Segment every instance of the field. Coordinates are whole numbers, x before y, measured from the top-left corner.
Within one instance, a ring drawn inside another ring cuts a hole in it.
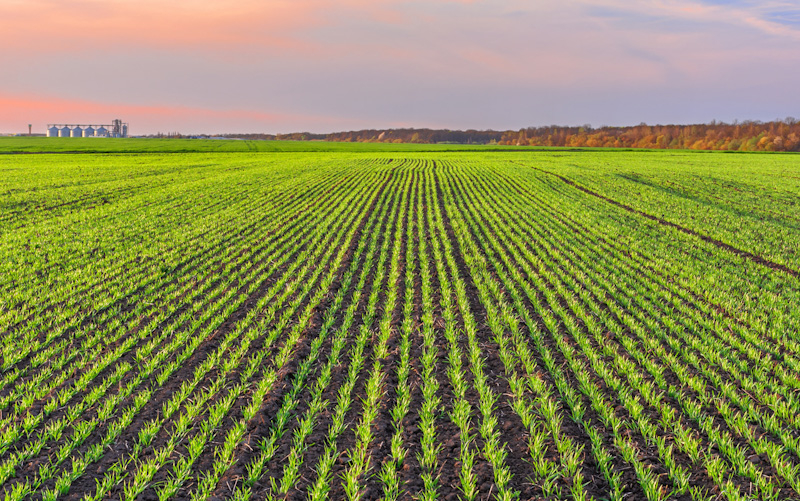
[[[225,151],[224,141],[219,152],[141,142],[111,153],[0,154],[0,491],[5,499],[319,499],[520,500],[800,499],[800,156],[646,151],[426,151],[420,147],[303,151]],[[40,143],[0,143],[0,150],[41,151]]]
[[[543,149],[530,147],[515,147],[491,145],[437,144],[409,144],[303,141],[224,140],[133,138],[117,139],[108,142],[103,138],[50,138],[0,137],[0,154],[7,153],[158,153],[239,152],[371,152],[417,152],[434,151],[438,152],[455,151],[499,151]]]

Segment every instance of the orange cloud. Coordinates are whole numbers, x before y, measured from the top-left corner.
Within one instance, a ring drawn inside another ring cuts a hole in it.
[[[208,48],[256,43],[283,48],[297,44],[285,34],[293,29],[321,22],[303,2],[254,2],[218,3],[216,8],[200,2],[155,2],[105,1],[85,0],[62,2],[43,0],[30,0],[25,2],[0,3],[0,17],[4,26],[0,33],[0,43],[18,47],[23,50],[37,50],[45,52],[63,52],[110,49],[125,47],[157,47],[167,49],[179,47]]]
[[[303,31],[331,25],[338,14],[364,15],[377,20],[398,22],[392,9],[383,7],[379,1],[357,0],[333,3],[323,0],[227,0],[217,1],[173,0],[167,3],[160,0],[71,0],[67,2],[51,0],[0,1],[0,45],[16,47],[24,51],[67,52],[135,47],[209,49],[234,47],[244,50],[253,48],[287,50],[309,53],[325,50],[325,45],[311,43],[303,35]]]

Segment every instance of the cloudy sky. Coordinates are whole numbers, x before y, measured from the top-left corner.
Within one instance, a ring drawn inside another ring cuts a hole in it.
[[[800,115],[800,0],[259,0],[0,0],[0,132],[23,131],[29,122],[41,133],[47,122],[107,123],[116,116],[131,123],[131,133],[180,132],[325,132],[366,128],[407,127],[507,129],[554,124],[623,125],[771,119]]]

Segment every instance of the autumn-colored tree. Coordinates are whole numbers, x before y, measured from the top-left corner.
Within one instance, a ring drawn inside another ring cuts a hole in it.
[[[765,123],[757,121],[746,121],[729,124],[713,121],[708,124],[674,125],[648,125],[643,123],[632,127],[607,127],[593,128],[589,125],[570,127],[555,126],[531,127],[517,130],[500,131],[411,129],[363,130],[328,134],[296,133],[275,135],[261,134],[235,134],[222,136],[253,139],[317,140],[340,141],[368,141],[438,143],[491,144],[569,147],[664,148],[707,149],[742,151],[800,151],[800,122],[790,116],[784,120]]]

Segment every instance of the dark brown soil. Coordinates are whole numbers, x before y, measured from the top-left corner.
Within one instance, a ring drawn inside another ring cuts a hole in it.
[[[320,259],[306,276],[289,268],[311,244],[303,241],[312,222],[335,212],[339,191],[361,182],[346,174],[310,195],[280,200],[296,217],[269,231],[258,232],[266,218],[224,233],[225,238],[171,264],[161,275],[138,279],[104,305],[80,304],[72,327],[49,325],[36,334],[38,340],[57,330],[61,339],[95,323],[101,329],[123,314],[125,336],[105,345],[105,354],[152,324],[158,312],[172,312],[155,330],[158,334],[196,304],[223,311],[227,304],[211,305],[211,289],[199,295],[200,288],[225,283],[221,273],[230,262],[239,278],[228,285],[238,299],[230,314],[199,326],[216,325],[163,385],[151,379],[137,385],[132,395],[149,388],[154,392],[133,421],[72,486],[64,499],[77,500],[91,493],[116,461],[128,458],[146,422],[163,417],[164,405],[257,306],[281,278],[297,279],[308,291],[293,290],[276,311],[289,319],[272,345],[265,344],[265,335],[278,325],[260,313],[244,332],[256,334],[242,360],[264,349],[264,363],[249,377],[241,364],[226,373],[213,366],[129,469],[125,481],[172,438],[176,417],[219,375],[223,390],[211,397],[138,499],[156,500],[156,488],[171,478],[173,462],[187,454],[188,441],[199,434],[210,407],[239,384],[251,389],[265,371],[275,369],[276,379],[234,450],[234,459],[212,491],[211,499],[228,499],[249,475],[248,466],[261,455],[260,444],[274,430],[279,409],[292,409],[288,423],[276,440],[276,451],[252,489],[252,499],[306,500],[332,426],[332,414],[345,381],[373,287],[378,297],[361,368],[350,396],[344,429],[338,439],[328,498],[346,499],[343,479],[363,413],[368,376],[376,366],[382,375],[382,391],[367,453],[371,465],[362,478],[362,501],[384,499],[380,469],[391,460],[391,438],[396,429],[391,412],[397,402],[405,296],[412,297],[409,370],[410,406],[401,423],[406,457],[398,472],[401,500],[417,500],[422,492],[420,408],[423,400],[422,280],[418,234],[405,238],[412,223],[421,227],[431,268],[436,381],[441,404],[436,422],[438,498],[449,501],[464,499],[460,476],[461,431],[451,417],[456,397],[448,370],[450,343],[444,333],[454,326],[467,387],[477,500],[493,499],[498,490],[493,467],[486,455],[482,415],[465,325],[474,318],[482,371],[496,402],[492,410],[512,489],[520,500],[545,499],[546,479],[536,477],[528,445],[530,431],[513,406],[519,396],[540,424],[544,422],[540,401],[555,400],[561,420],[559,436],[583,448],[579,462],[585,494],[598,500],[609,499],[610,486],[591,451],[590,430],[598,431],[628,499],[646,499],[639,477],[614,444],[616,434],[591,403],[603,401],[625,422],[621,434],[670,499],[689,500],[689,494],[672,494],[669,473],[656,448],[633,419],[635,409],[623,405],[623,393],[641,402],[644,415],[672,445],[676,439],[660,423],[659,408],[673,409],[698,440],[702,452],[726,460],[727,480],[742,493],[754,492],[754,483],[732,468],[729,458],[703,430],[702,421],[683,415],[685,402],[711,397],[702,407],[703,416],[717,432],[732,435],[732,442],[766,478],[773,479],[781,499],[797,499],[767,456],[752,454],[753,444],[739,434],[718,409],[725,396],[714,384],[714,375],[745,394],[747,387],[734,373],[697,358],[697,364],[666,336],[695,336],[697,323],[723,321],[732,333],[752,326],[646,260],[562,211],[522,182],[500,174],[487,181],[471,174],[451,175],[459,167],[439,160],[383,158],[376,162],[383,173],[341,216],[349,225],[339,241],[330,234],[313,251],[320,257],[328,246],[345,255],[337,267],[332,258]],[[281,480],[299,425],[308,411],[314,384],[332,352],[333,336],[343,324],[362,270],[366,278],[342,352],[332,363],[331,381],[321,392],[325,405],[305,442],[299,480],[286,494],[277,495],[272,486]],[[629,219],[644,217],[782,274],[800,278],[798,271],[616,201],[556,173],[534,167],[548,186]],[[220,445],[241,420],[253,394],[242,390],[201,453],[175,499],[188,500],[203,476],[213,471]],[[148,340],[137,340],[136,344],[2,455],[0,461],[34,443],[40,430],[69,413],[124,361],[135,367],[106,393],[120,393],[140,366],[133,353]],[[40,470],[72,437],[72,425],[33,457],[21,463],[0,491],[37,478]],[[706,471],[675,446],[674,460],[693,471],[689,484],[715,498],[724,494]],[[72,469],[72,460],[100,442],[112,421],[100,423],[57,469],[57,475]],[[156,285],[181,285],[181,293],[166,303],[143,306],[138,296]],[[408,174],[416,185],[433,188],[433,198],[427,200],[427,191],[401,193],[409,208],[394,221],[395,197]],[[302,244],[278,267],[264,251],[270,244],[296,241]],[[635,374],[649,379],[654,367],[664,370],[654,403],[634,381]],[[389,319],[388,356],[376,360],[373,351],[379,335],[378,323],[385,314]],[[543,381],[545,399],[534,385],[523,387],[521,396],[511,395],[510,373]],[[275,366],[275,355],[295,326],[301,334],[285,365]],[[490,322],[490,314],[502,308],[533,321],[519,323],[512,342],[511,321]],[[396,227],[401,233],[396,284],[387,284]],[[761,402],[748,394],[757,413],[785,424],[772,402]],[[374,237],[377,249],[370,269],[364,269],[367,255],[356,255],[360,241]],[[754,356],[742,347],[728,347],[725,355],[748,367]],[[326,317],[333,319],[316,359],[311,350]],[[35,313],[7,329],[3,339],[40,321]],[[546,436],[546,459],[560,465],[557,439]],[[761,424],[750,424],[753,435],[784,447],[779,437],[768,434]],[[557,473],[558,498],[570,498],[571,479]],[[406,250],[414,255],[413,289],[406,290]],[[533,363],[530,375],[516,355],[518,345],[527,349]],[[336,278],[327,291],[315,298],[317,287],[328,272]],[[774,385],[776,373],[768,367],[752,379]],[[436,268],[435,243],[446,254],[442,276]],[[640,324],[648,334],[665,333],[639,347]],[[662,295],[655,289],[631,293],[651,283],[670,284]],[[506,196],[535,209],[521,216]],[[432,215],[437,227],[415,217],[417,207]],[[388,246],[381,276],[376,272],[379,249]],[[53,489],[56,479],[50,478],[29,498],[42,499],[41,489]],[[78,370],[52,391],[64,390],[81,375]],[[788,448],[781,457],[793,466],[800,458]],[[76,419],[76,425],[95,417],[95,406]],[[43,308],[45,314],[71,303],[55,301]],[[457,282],[463,284],[467,304],[458,304]],[[22,375],[19,384],[34,380],[41,368]],[[185,333],[203,310],[176,328]],[[510,358],[501,357],[502,339],[509,339]],[[685,383],[691,377],[707,386],[697,391]],[[122,483],[107,493],[114,500],[123,495]],[[208,267],[207,278],[192,279],[198,267]],[[648,347],[666,359],[643,359]],[[31,405],[32,414],[42,412],[46,398]],[[627,262],[604,259],[604,253],[619,253]],[[585,414],[573,419],[574,402],[580,402]],[[354,262],[354,273],[347,288],[342,279]],[[724,336],[704,332],[704,340],[724,341]],[[387,290],[397,287],[396,303],[389,304]],[[27,370],[34,352],[15,366]],[[444,307],[450,299],[453,307],[452,326]],[[780,349],[758,352],[779,359]],[[133,269],[143,273],[148,263],[137,261]],[[82,338],[71,339],[70,350],[79,348]],[[286,235],[287,228],[300,228],[300,234]],[[686,315],[671,317],[675,305]],[[297,407],[288,407],[292,395],[297,395]],[[132,405],[130,395],[116,409]],[[636,274],[637,266],[648,273],[646,279]],[[475,260],[487,255],[485,268]],[[491,214],[473,208],[491,206]],[[345,299],[333,309],[338,293]],[[649,231],[662,227],[646,222]],[[309,306],[310,318],[300,315]],[[586,389],[595,388],[601,400]]]

